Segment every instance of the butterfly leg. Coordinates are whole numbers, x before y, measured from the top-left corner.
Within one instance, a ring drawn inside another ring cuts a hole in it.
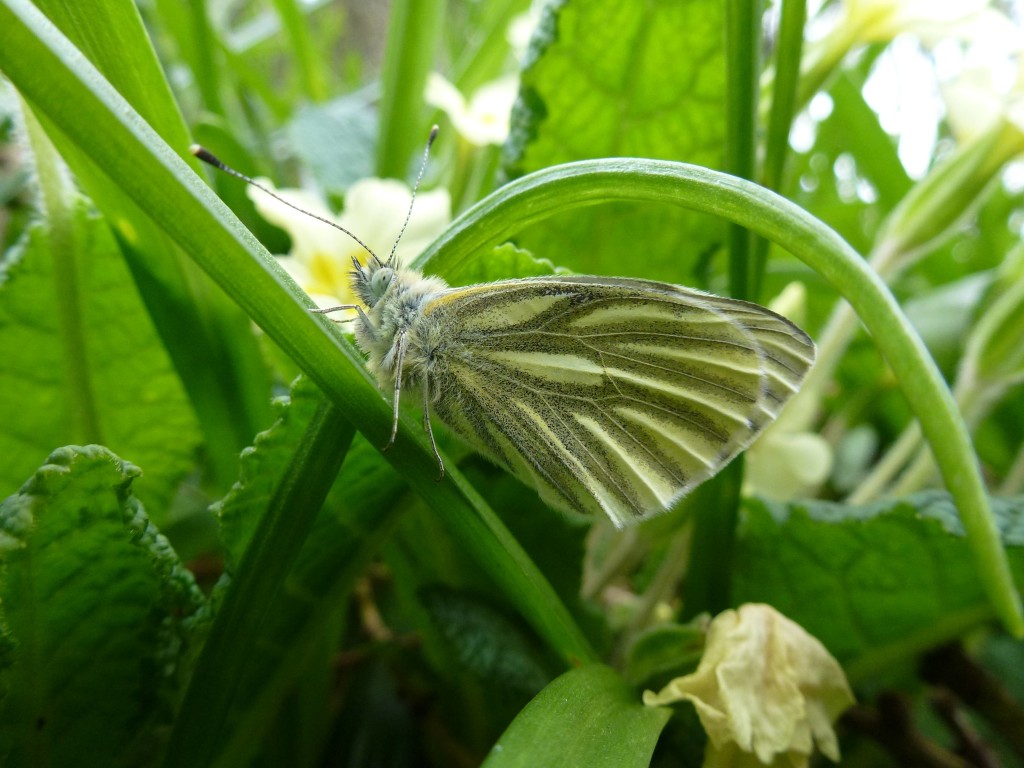
[[[330,307],[313,309],[307,310],[311,313],[320,314],[326,314],[344,310],[356,310],[360,318],[367,327],[372,327],[370,322],[363,309],[360,305],[352,304],[348,305],[341,305]],[[333,321],[336,322],[346,322],[344,321]]]
[[[404,359],[407,346],[407,334],[403,332],[398,337],[396,344],[396,350],[394,370],[395,379],[393,403],[393,423],[390,438],[387,444],[383,447],[383,451],[390,449],[396,439],[399,420],[399,415],[401,384],[403,372]]]
[[[432,449],[439,468],[439,475],[436,482],[443,480],[445,473],[444,465],[437,448],[435,438],[432,430],[429,413],[430,401],[430,392],[429,379],[425,379],[424,384],[424,396],[423,409],[424,427],[429,437]]]

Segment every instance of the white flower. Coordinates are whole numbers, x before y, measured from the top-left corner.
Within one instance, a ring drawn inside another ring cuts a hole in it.
[[[769,605],[747,604],[734,611],[729,609],[715,617],[709,628],[704,655],[695,673],[674,680],[658,693],[646,690],[643,703],[653,707],[686,700],[692,702],[709,739],[703,767],[748,766],[787,766],[791,768],[805,767],[815,746],[832,761],[839,761],[839,747],[831,724],[854,700],[842,669],[820,642]]]
[[[471,144],[478,146],[503,143],[508,137],[510,114],[518,92],[518,76],[508,75],[485,84],[475,91],[468,101],[458,89],[441,75],[434,72],[429,75],[424,97],[427,103],[445,112],[460,135]]]
[[[248,187],[248,193],[262,216],[288,233],[292,241],[292,249],[287,257],[279,258],[279,262],[320,307],[354,302],[349,276],[353,256],[365,263],[368,253],[347,234],[287,206],[253,187]],[[276,190],[267,179],[258,179],[259,183],[302,209],[341,226],[358,236],[382,259],[387,258],[404,222],[411,200],[410,188],[400,181],[368,178],[354,183],[345,194],[345,210],[337,217],[312,193],[299,189]],[[397,259],[403,262],[417,255],[444,230],[451,218],[451,202],[446,189],[418,193],[408,225],[396,252]]]
[[[1008,86],[1000,87],[999,74],[992,66],[978,66],[965,69],[958,78],[944,85],[942,90],[950,126],[959,143],[966,143],[982,136],[1001,121],[1005,121],[1007,126],[1024,135],[1024,50],[1016,52],[1018,60],[1015,80]],[[1013,65],[1007,60],[1002,68],[1003,73]]]
[[[987,10],[989,0],[844,0],[844,16],[839,25],[855,30],[857,38],[863,42],[887,42],[902,33],[913,33],[928,45],[932,45],[939,40],[964,33],[968,25]]]

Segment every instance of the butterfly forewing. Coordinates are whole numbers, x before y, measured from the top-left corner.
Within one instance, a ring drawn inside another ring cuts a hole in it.
[[[434,412],[478,449],[534,484],[551,505],[568,510],[607,513],[618,525],[666,509],[733,458],[777,414],[813,360],[813,345],[805,334],[783,318],[755,305],[650,281],[589,277],[553,277],[498,282],[448,290],[423,309],[430,326],[447,329],[435,350],[429,375]]]

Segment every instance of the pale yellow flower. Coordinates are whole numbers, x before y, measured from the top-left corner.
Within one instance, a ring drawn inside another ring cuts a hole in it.
[[[1024,51],[1017,51],[1017,78],[1007,87],[1001,87],[997,81],[997,74],[991,67],[981,66],[965,69],[958,78],[944,85],[942,90],[947,109],[947,115],[951,128],[959,143],[963,144],[978,139],[1002,121],[1017,133],[1024,137]]]
[[[365,263],[368,253],[345,233],[285,205],[251,186],[248,193],[262,216],[288,233],[292,241],[292,249],[288,255],[278,259],[279,263],[314,300],[321,307],[354,302],[349,276],[353,257]],[[258,180],[261,184],[302,209],[340,225],[360,238],[382,259],[387,258],[404,222],[411,200],[410,188],[400,181],[369,178],[354,183],[346,192],[344,211],[336,217],[316,195],[301,189],[274,190],[272,183],[265,179]],[[420,252],[443,231],[451,219],[451,201],[446,189],[419,192],[407,227],[396,252],[397,259],[406,263]]]
[[[928,46],[942,39],[963,34],[970,24],[988,11],[988,0],[845,0],[843,4],[844,15],[839,24],[855,31],[857,38],[863,42],[886,42],[903,33],[915,34]]]
[[[674,680],[659,692],[645,691],[643,699],[648,706],[661,706],[682,701],[691,701],[709,738],[704,764],[705,768],[733,766],[771,766],[806,767],[815,746],[834,762],[839,760],[839,746],[832,724],[855,701],[841,667],[820,642],[802,628],[767,604],[745,604],[737,610],[727,610],[714,618],[709,628],[704,655],[695,673]]]
[[[502,144],[508,137],[510,114],[518,92],[518,75],[508,75],[485,84],[475,91],[468,101],[454,85],[437,72],[429,74],[424,98],[427,103],[445,112],[460,135],[471,144],[478,146]]]

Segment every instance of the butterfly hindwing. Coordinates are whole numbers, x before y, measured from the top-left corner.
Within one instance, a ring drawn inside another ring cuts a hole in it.
[[[469,443],[536,486],[548,503],[565,510],[607,513],[618,525],[665,510],[734,457],[775,417],[812,362],[814,349],[809,337],[785,319],[759,306],[660,283],[631,279],[572,276],[523,279],[450,289],[423,307],[428,327],[444,329],[443,339],[434,342],[429,374],[434,412]]]

